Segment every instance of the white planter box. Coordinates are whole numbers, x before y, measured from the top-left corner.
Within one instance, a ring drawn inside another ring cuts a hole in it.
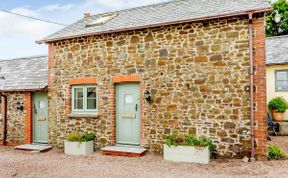
[[[80,142],[73,142],[65,141],[64,146],[64,150],[65,154],[70,155],[86,155],[90,154],[94,152],[94,148],[93,141],[78,143]]]
[[[204,147],[198,148],[200,147],[184,146],[173,146],[169,147],[169,146],[165,144],[164,147],[164,159],[166,160],[182,162],[199,163],[208,164],[210,160],[210,152],[208,147]]]

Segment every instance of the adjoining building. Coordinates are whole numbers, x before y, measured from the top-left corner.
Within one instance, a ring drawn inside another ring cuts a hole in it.
[[[48,143],[48,99],[47,95],[48,77],[48,55],[44,56],[37,56],[13,59],[5,60],[0,60],[0,81],[1,103],[1,107],[0,126],[1,124],[0,137],[0,145],[12,145],[29,144],[33,142],[38,143]]]
[[[271,37],[266,39],[266,57],[267,69],[266,67],[267,73],[267,103],[272,99],[276,97],[281,96],[288,100],[288,35],[283,35],[285,36],[279,36]],[[286,111],[284,115],[284,119],[288,121],[288,112]]]

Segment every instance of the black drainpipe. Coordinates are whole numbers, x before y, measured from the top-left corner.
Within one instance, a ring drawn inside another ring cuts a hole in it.
[[[2,99],[2,103],[4,102],[4,108],[2,109],[5,109],[1,112],[3,112],[2,116],[3,116],[2,122],[3,120],[3,128],[2,143],[4,147],[6,145],[7,135],[7,96],[5,95],[1,92],[0,94],[2,98],[3,99],[5,100],[3,101]]]

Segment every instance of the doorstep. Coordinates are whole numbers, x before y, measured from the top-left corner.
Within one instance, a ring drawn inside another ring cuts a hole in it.
[[[45,152],[50,150],[51,148],[52,150],[52,146],[44,144],[24,144],[26,145],[21,145],[14,147],[16,151],[17,150],[27,151],[34,152]]]
[[[140,157],[145,155],[146,149],[140,148],[141,147],[126,146],[122,146],[117,145],[113,146],[107,146],[101,149],[101,151],[103,155],[118,156],[136,157]]]

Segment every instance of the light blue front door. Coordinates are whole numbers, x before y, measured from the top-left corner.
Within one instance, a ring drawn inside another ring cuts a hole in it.
[[[116,138],[117,144],[134,145],[140,145],[140,91],[139,84],[117,84],[116,95]]]
[[[33,96],[33,143],[41,143],[45,144],[48,143],[48,98],[47,93],[35,93]]]

